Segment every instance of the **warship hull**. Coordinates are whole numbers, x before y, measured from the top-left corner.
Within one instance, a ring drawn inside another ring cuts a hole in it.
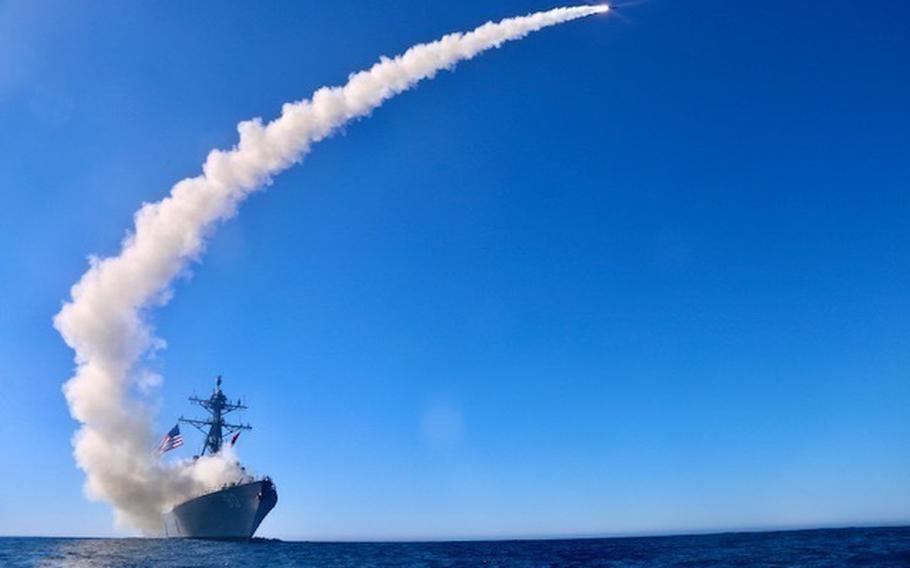
[[[165,518],[165,537],[176,538],[231,539],[245,540],[251,538],[263,520],[277,502],[277,492],[271,480],[265,479],[231,486],[187,501],[175,507]]]

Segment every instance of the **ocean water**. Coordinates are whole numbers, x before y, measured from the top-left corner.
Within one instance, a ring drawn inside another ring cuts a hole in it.
[[[271,541],[231,542],[184,540],[128,539],[0,538],[0,567],[66,567],[251,566],[355,567],[362,566],[402,567],[707,567],[831,567],[854,566],[885,568],[892,567],[910,567],[910,527],[818,530],[659,537],[593,539],[403,543],[324,543]]]

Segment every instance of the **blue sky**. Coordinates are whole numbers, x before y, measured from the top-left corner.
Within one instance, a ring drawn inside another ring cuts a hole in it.
[[[243,462],[277,480],[281,499],[259,534],[308,540],[617,534],[776,527],[910,522],[910,296],[910,106],[906,57],[910,50],[910,8],[903,3],[654,1],[551,29],[478,58],[394,100],[316,149],[217,233],[204,259],[152,321],[169,346],[151,365],[166,377],[158,421],[162,433],[190,409],[184,397],[208,392],[213,375],[224,374],[228,395],[245,395],[254,429],[239,443]],[[161,198],[174,181],[197,173],[208,149],[233,145],[238,120],[277,115],[281,105],[422,41],[498,18],[554,7],[544,2],[347,2],[339,6],[302,2],[235,5],[91,3],[0,2],[0,431],[6,448],[0,454],[0,534],[116,535],[108,505],[85,501],[69,445],[74,428],[59,387],[72,371],[72,355],[49,323],[92,253],[114,254],[140,203]],[[193,436],[184,456],[202,442]]]

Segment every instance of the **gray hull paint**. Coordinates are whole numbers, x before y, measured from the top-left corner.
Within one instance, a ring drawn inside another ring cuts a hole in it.
[[[262,521],[275,505],[277,501],[277,493],[271,481],[266,479],[230,487],[189,500],[175,507],[165,518],[165,536],[172,537],[226,539],[250,539]]]

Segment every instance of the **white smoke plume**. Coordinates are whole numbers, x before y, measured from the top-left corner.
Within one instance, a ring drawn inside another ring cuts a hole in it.
[[[240,477],[234,456],[220,455],[172,464],[161,463],[150,450],[156,442],[152,429],[152,417],[143,387],[148,384],[148,373],[140,368],[142,357],[162,346],[145,318],[148,311],[169,301],[172,283],[201,254],[215,225],[231,217],[245,197],[269,184],[272,177],[304,158],[313,143],[320,141],[351,120],[365,116],[387,100],[463,60],[546,27],[608,11],[606,4],[560,8],[485,24],[468,33],[453,33],[431,43],[416,45],[393,59],[383,57],[371,68],[351,75],[344,86],[319,88],[309,99],[283,105],[280,117],[265,124],[259,118],[238,123],[239,142],[232,150],[211,150],[199,176],[179,181],[161,201],[143,204],[134,217],[135,226],[125,238],[118,256],[90,259],[90,268],[71,289],[71,298],[54,318],[54,325],[75,353],[76,371],[63,388],[72,416],[82,424],[74,439],[74,456],[87,475],[86,492],[90,498],[108,501],[115,507],[117,520],[152,535],[160,531],[163,513],[179,502]]]

